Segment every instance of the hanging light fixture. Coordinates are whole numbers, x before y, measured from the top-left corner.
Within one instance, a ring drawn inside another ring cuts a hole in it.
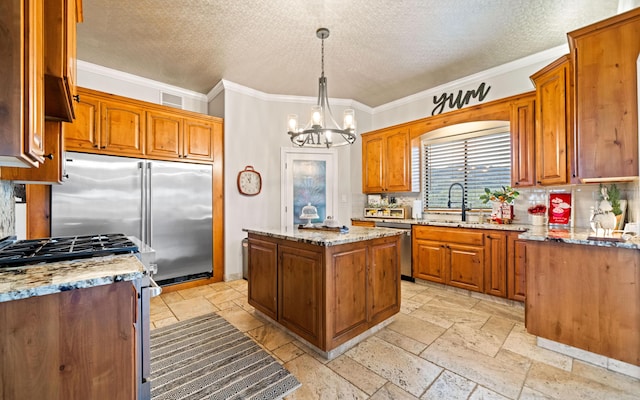
[[[330,31],[326,28],[319,28],[316,32],[316,36],[322,40],[321,61],[322,70],[319,80],[319,88],[317,104],[311,108],[311,118],[307,125],[303,128],[298,128],[298,116],[295,114],[288,115],[288,133],[290,136],[291,142],[298,146],[315,147],[329,147],[346,145],[355,143],[356,137],[356,126],[354,109],[349,108],[344,111],[342,128],[336,123],[329,105],[327,90],[327,80],[324,74],[324,39],[328,38]]]

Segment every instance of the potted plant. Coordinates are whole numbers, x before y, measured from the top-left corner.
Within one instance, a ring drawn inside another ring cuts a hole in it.
[[[615,215],[616,219],[616,225],[615,229],[622,229],[623,220],[623,207],[621,203],[621,195],[619,190],[616,184],[612,184],[608,187],[600,183],[600,202],[608,201],[611,206],[611,212]]]
[[[498,190],[492,191],[488,188],[485,188],[485,193],[479,196],[480,200],[485,204],[491,201],[492,203],[492,208],[491,221],[499,224],[510,223],[514,217],[513,208],[513,203],[520,193],[510,186],[503,186]]]

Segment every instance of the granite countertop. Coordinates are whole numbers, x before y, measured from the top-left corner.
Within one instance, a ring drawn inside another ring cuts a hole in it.
[[[342,233],[334,231],[328,231],[294,228],[293,231],[287,232],[285,230],[277,228],[273,229],[262,229],[242,228],[245,232],[267,236],[275,238],[282,239],[328,247],[343,244],[369,240],[386,237],[402,235],[406,232],[398,229],[384,228],[373,228],[352,226],[347,233]]]
[[[512,231],[520,232],[519,239],[539,241],[554,241],[574,244],[589,245],[605,247],[614,247],[634,249],[640,249],[640,236],[634,236],[627,240],[611,240],[611,238],[600,238],[596,239],[590,238],[591,234],[590,230],[586,228],[550,228],[546,226],[536,226],[525,224],[501,224],[481,223],[454,221],[445,221],[410,219],[376,218],[354,217],[351,220],[363,221],[386,222],[400,223],[414,225],[437,226],[447,227]]]
[[[134,254],[124,254],[48,263],[43,263],[19,267],[0,268],[0,302],[15,300],[61,292],[74,289],[85,288],[109,284],[121,281],[131,281],[143,277],[144,267]]]

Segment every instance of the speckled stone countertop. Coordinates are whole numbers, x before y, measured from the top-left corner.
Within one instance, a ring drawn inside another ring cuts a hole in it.
[[[275,238],[288,240],[322,246],[332,246],[349,243],[369,240],[386,237],[402,235],[404,231],[398,229],[384,228],[373,228],[352,226],[347,233],[341,233],[333,231],[326,231],[294,228],[292,232],[286,232],[281,229],[261,229],[243,228],[243,231]]]
[[[131,281],[143,277],[144,267],[134,254],[124,254],[48,263],[43,263],[19,267],[4,268],[0,269],[0,302],[15,300],[61,292],[74,289],[85,288],[109,284],[121,281]]]
[[[438,226],[457,228],[486,229],[523,232],[519,235],[520,239],[539,241],[552,241],[576,244],[606,247],[614,247],[634,249],[640,249],[640,236],[635,236],[625,241],[612,241],[607,238],[589,239],[591,233],[589,229],[581,228],[550,229],[546,226],[536,226],[524,224],[498,224],[450,221],[419,220],[417,219],[397,219],[363,218],[355,217],[351,220],[382,222],[391,222],[415,225]]]

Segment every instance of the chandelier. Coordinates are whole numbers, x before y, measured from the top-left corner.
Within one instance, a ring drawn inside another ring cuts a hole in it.
[[[303,128],[299,128],[298,123],[298,116],[295,114],[288,115],[288,132],[292,143],[298,146],[315,147],[324,147],[341,146],[354,143],[356,139],[355,127],[356,126],[354,109],[348,108],[344,111],[342,128],[336,123],[329,105],[327,90],[327,80],[324,74],[324,41],[329,35],[329,30],[326,28],[319,28],[316,32],[316,36],[322,40],[321,55],[321,76],[319,79],[319,87],[317,105],[311,107],[311,117],[307,125]]]

